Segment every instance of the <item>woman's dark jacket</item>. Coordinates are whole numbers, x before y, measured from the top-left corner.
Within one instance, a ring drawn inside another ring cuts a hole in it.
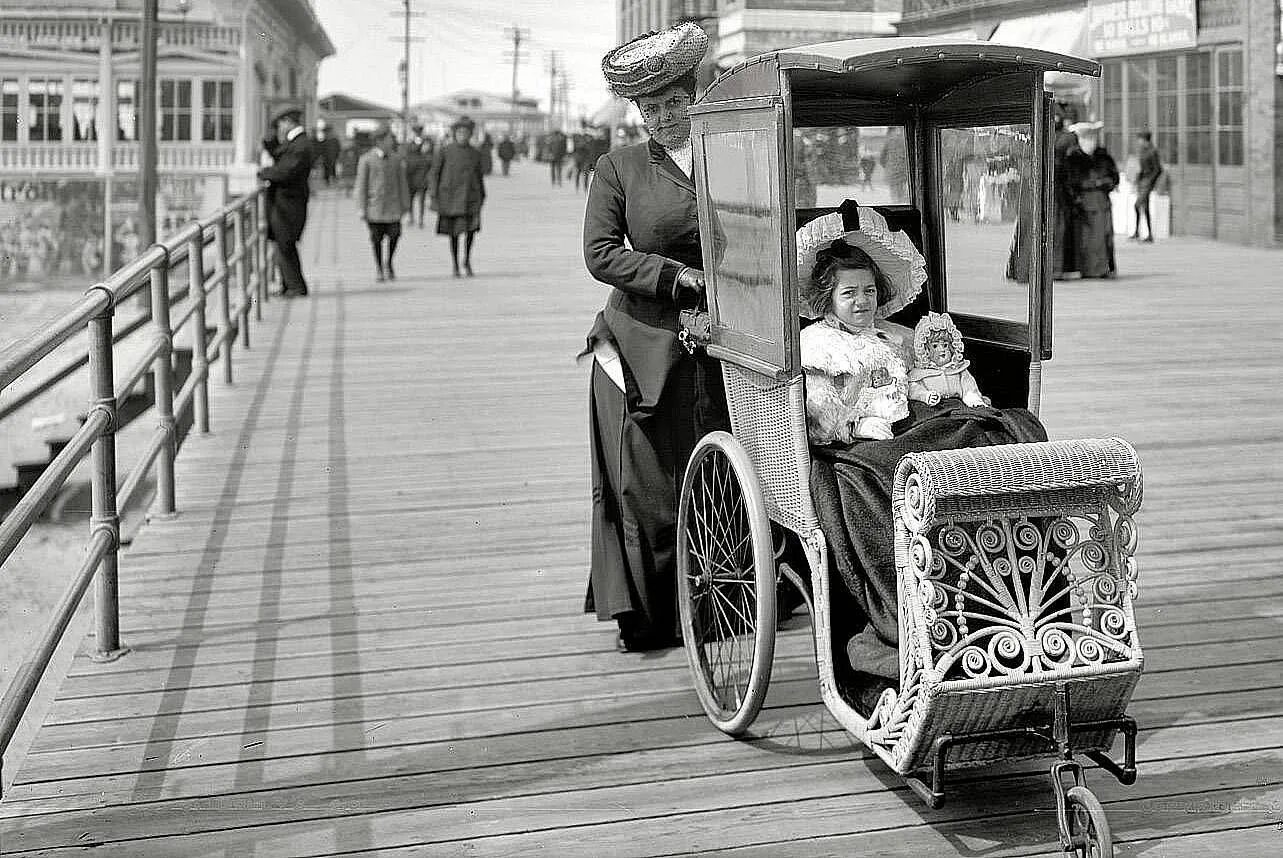
[[[484,176],[485,172],[482,153],[474,147],[451,143],[437,149],[428,175],[427,194],[434,202],[437,212],[444,216],[465,216],[478,214],[485,199]]]
[[[598,160],[585,212],[584,252],[587,269],[598,280],[614,288],[590,337],[607,336],[614,341],[637,387],[628,391],[630,411],[652,413],[682,352],[677,337],[680,306],[675,295],[676,277],[683,267],[703,269],[694,184],[655,142],[649,141],[609,151]]]

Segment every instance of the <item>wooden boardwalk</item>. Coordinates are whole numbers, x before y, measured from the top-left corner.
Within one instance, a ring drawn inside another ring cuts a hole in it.
[[[346,199],[330,197],[315,205],[306,247],[314,297],[270,304],[231,386],[212,385],[213,436],[190,439],[179,458],[179,517],[150,523],[122,556],[122,632],[133,654],[105,667],[77,657],[0,812],[0,855],[182,856],[461,855],[473,856],[842,855],[1019,856],[1058,855],[1050,791],[1040,765],[988,771],[933,812],[827,717],[818,700],[804,617],[781,638],[767,707],[746,741],[727,740],[702,718],[680,650],[647,656],[615,653],[611,628],[581,614],[589,542],[585,378],[571,360],[604,293],[583,274],[577,251],[581,200],[567,187],[548,193],[543,171],[527,165],[508,181],[495,177],[474,280],[449,279],[443,238],[410,230],[395,283],[373,283],[362,233]],[[1283,849],[1283,584],[1279,558],[1283,543],[1283,411],[1280,255],[1203,242],[1122,249],[1123,280],[1057,286],[1057,358],[1047,369],[1044,417],[1054,437],[1121,434],[1136,442],[1146,474],[1138,622],[1149,663],[1131,711],[1140,722],[1140,781],[1130,788],[1094,774],[1125,856],[1275,856]]]

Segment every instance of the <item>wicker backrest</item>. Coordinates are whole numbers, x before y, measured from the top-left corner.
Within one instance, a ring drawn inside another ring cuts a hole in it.
[[[801,535],[808,535],[818,526],[810,494],[810,453],[807,436],[803,378],[800,374],[790,380],[779,381],[723,361],[723,374],[733,433],[746,450],[758,476],[771,519]]]
[[[1074,669],[1130,660],[1139,655],[1130,602],[1136,588],[1134,515],[1141,503],[1141,473],[1133,448],[1120,438],[1009,445],[907,455],[897,469],[893,499],[896,516],[896,553],[907,610],[917,629],[910,630],[923,664],[941,680],[990,678],[1047,672],[1070,676]]]

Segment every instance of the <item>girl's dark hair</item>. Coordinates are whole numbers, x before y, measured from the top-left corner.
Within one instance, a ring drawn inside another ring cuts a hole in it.
[[[895,296],[891,285],[881,270],[866,252],[839,239],[828,248],[819,252],[811,274],[812,288],[808,297],[812,310],[818,317],[827,314],[832,307],[832,292],[837,283],[838,272],[842,270],[867,270],[872,272],[877,293],[877,303],[879,307],[891,300]]]
[[[684,90],[694,98],[697,88],[695,72],[693,69],[675,80],[671,83],[666,85],[660,90],[635,96],[631,99],[635,104],[639,98],[656,96],[660,93],[674,87],[680,88]]]

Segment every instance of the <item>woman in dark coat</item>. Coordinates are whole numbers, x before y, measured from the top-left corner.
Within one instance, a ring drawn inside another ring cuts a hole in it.
[[[1078,138],[1078,149],[1068,152],[1066,166],[1070,188],[1075,200],[1075,260],[1083,278],[1111,278],[1115,276],[1114,231],[1110,194],[1119,184],[1119,172],[1114,159],[1098,142],[1100,122],[1080,122],[1069,127]]]
[[[484,177],[485,169],[481,152],[469,144],[475,125],[469,117],[462,117],[451,126],[452,141],[439,149],[435,154],[428,176],[428,193],[432,209],[438,213],[436,232],[449,237],[454,277],[460,277],[459,250],[459,236],[465,236],[465,254],[463,266],[468,276],[473,276],[471,258],[476,234],[480,229],[480,212],[485,199]]]
[[[651,136],[648,141],[608,152],[598,160],[585,214],[584,257],[591,275],[613,289],[589,336],[585,354],[594,354],[590,394],[593,478],[591,575],[585,609],[620,625],[619,648],[642,651],[676,644],[677,638],[675,528],[679,485],[690,454],[704,429],[725,426],[725,406],[719,371],[686,353],[678,342],[679,310],[699,304],[703,291],[702,258],[691,164],[689,105],[695,93],[693,70],[707,46],[707,35],[691,23],[633,41],[608,55],[602,67],[615,94],[635,100]]]

